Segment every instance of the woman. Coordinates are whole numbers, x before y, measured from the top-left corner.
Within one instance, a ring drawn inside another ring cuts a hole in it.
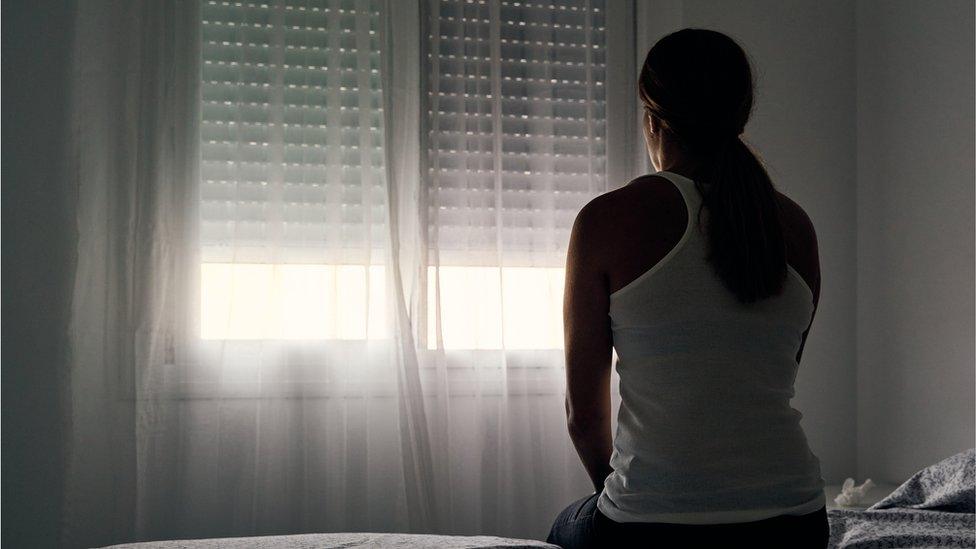
[[[742,48],[726,35],[709,30],[685,29],[664,37],[648,53],[639,78],[645,144],[657,174],[637,178],[624,187],[594,199],[578,214],[569,245],[564,313],[567,368],[567,416],[572,438],[596,492],[570,505],[555,521],[548,541],[566,547],[685,546],[824,547],[829,533],[819,461],[811,452],[799,423],[801,414],[790,406],[795,376],[819,296],[819,263],[815,231],[802,208],[775,190],[765,169],[740,138],[753,106],[753,80],[749,62]],[[616,436],[611,438],[610,374],[612,348],[617,351],[621,402]]]

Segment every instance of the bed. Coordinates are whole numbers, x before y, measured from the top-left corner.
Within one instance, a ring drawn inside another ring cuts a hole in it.
[[[920,471],[884,498],[866,510],[829,509],[830,549],[907,548],[976,548],[976,503],[976,475],[974,469],[976,450],[970,449]],[[285,548],[308,549],[345,548],[398,548],[407,549],[430,548],[464,549],[514,548],[537,549],[560,549],[556,546],[539,541],[485,536],[452,536],[386,533],[333,533],[146,542],[110,546],[114,549],[271,549]]]
[[[882,500],[865,510],[832,509],[828,511],[830,526],[830,548],[845,549],[878,548],[976,548],[976,519],[974,462],[976,462],[976,450],[970,449],[920,471]]]
[[[454,536],[387,533],[329,533],[325,534],[312,534],[188,540],[160,541],[114,545],[107,549],[277,549],[382,548],[416,549],[425,548],[467,549],[488,549],[495,548],[518,549],[560,549],[556,546],[538,541],[487,536]]]

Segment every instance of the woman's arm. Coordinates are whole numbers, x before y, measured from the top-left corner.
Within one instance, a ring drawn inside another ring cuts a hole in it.
[[[796,355],[796,363],[800,363],[810,329],[818,308],[821,284],[821,276],[819,256],[818,241],[814,225],[804,210],[790,198],[780,193],[783,209],[785,225],[787,230],[787,254],[788,260],[804,280],[812,292],[814,309],[809,323],[801,338],[801,344]]]
[[[609,318],[609,290],[601,259],[600,216],[595,205],[591,202],[578,215],[572,231],[567,259],[564,301],[564,327],[567,385],[566,409],[569,432],[581,460],[597,492],[601,492],[605,480],[611,471],[610,460],[612,449],[610,387],[612,340]]]

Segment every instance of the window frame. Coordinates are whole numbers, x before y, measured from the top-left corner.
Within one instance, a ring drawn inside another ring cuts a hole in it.
[[[607,190],[625,185],[640,168],[640,158],[647,162],[641,146],[639,155],[634,154],[641,133],[637,113],[634,66],[635,56],[635,3],[609,0],[606,4],[606,27],[620,30],[607,33],[606,120]],[[396,84],[416,85],[415,96],[418,100],[415,105],[398,105],[404,111],[414,108],[421,115],[408,119],[402,133],[415,136],[414,147],[404,147],[402,138],[396,152],[407,155],[406,162],[415,164],[421,206],[415,212],[420,228],[426,229],[428,221],[426,203],[430,117],[426,115],[427,79],[422,77],[411,80],[406,69],[391,77]],[[422,75],[429,46],[427,31],[428,11],[437,0],[402,0],[384,3],[384,8],[393,10],[396,14],[384,14],[387,21],[394,18],[397,28],[391,40],[414,44],[416,65],[409,70]],[[428,349],[427,334],[427,270],[422,268],[419,278],[420,306],[416,316],[418,320],[415,333],[419,352],[477,352],[496,353],[502,350],[480,350]],[[387,66],[380,69],[385,107],[390,104],[386,101],[392,80]],[[333,346],[356,345],[360,340],[315,340],[317,344]],[[196,272],[196,299],[192,310],[197,323],[200,315],[199,272]],[[425,240],[421,248],[425,266],[430,264],[426,256],[430,251]],[[384,127],[385,145],[391,144],[391,128]],[[193,332],[199,341],[201,332],[198,323]],[[537,352],[563,351],[559,349],[541,349]],[[500,0],[488,0],[489,4],[500,4]],[[388,186],[398,183],[388,178]],[[386,166],[388,177],[392,167]],[[280,340],[286,343],[301,340]],[[524,353],[509,350],[505,353]],[[624,62],[611,62],[621,58]],[[385,61],[390,57],[381,54]],[[388,36],[387,44],[393,43]]]

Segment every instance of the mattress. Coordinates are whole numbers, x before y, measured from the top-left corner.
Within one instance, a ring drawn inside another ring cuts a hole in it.
[[[400,548],[405,549],[428,548],[463,549],[517,548],[534,549],[560,549],[556,546],[538,541],[487,536],[454,536],[392,533],[328,533],[292,535],[161,541],[133,543],[110,546],[114,549],[272,549],[381,548]]]
[[[885,498],[864,511],[838,509],[828,511],[831,549],[884,548],[935,548],[976,547],[976,449],[970,449],[950,457],[918,472]]]
[[[969,449],[921,470],[886,497],[864,511],[833,509],[828,511],[831,549],[849,549],[893,547],[902,548],[924,548],[976,547],[976,449]],[[529,548],[559,549],[559,547],[537,541],[486,536],[451,536],[389,533],[334,533],[254,537],[144,542],[110,546],[116,549],[258,549],[281,548],[313,549],[338,548],[439,548],[454,549]]]
[[[840,509],[827,511],[831,530],[829,548],[834,549],[879,548],[976,548],[976,537],[973,532],[976,527],[976,515],[968,513],[907,509],[873,510],[862,511]]]

